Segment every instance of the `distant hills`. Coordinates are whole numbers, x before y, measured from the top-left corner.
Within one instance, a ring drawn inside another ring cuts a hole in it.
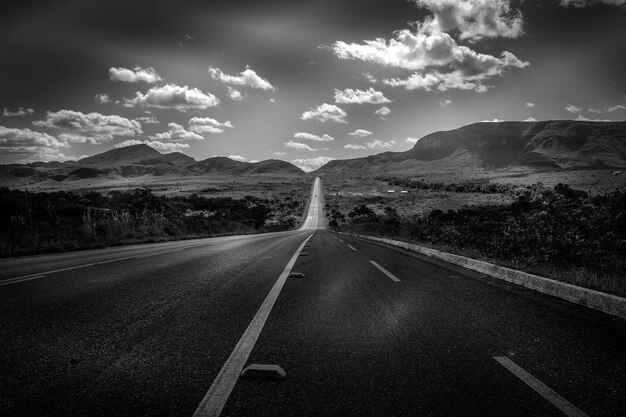
[[[248,176],[305,176],[304,171],[288,162],[280,160],[269,160],[253,163],[236,161],[225,157],[213,157],[200,161],[178,152],[163,154],[145,144],[139,144],[121,148],[115,149],[76,161],[58,162],[38,162],[27,164],[0,165],[0,183],[10,180],[28,179],[32,181],[52,180],[60,182],[91,178],[128,178],[146,176],[198,176],[210,174],[219,175]]]
[[[314,172],[318,175],[331,174],[363,174],[410,173],[431,167],[500,169],[545,170],[626,168],[626,122],[546,121],[536,122],[484,122],[467,125],[457,129],[432,133],[418,140],[412,149],[404,152],[387,152],[362,158],[331,161]]]

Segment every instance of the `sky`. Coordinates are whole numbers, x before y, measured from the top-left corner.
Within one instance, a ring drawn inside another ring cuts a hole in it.
[[[425,135],[481,121],[524,120],[626,120],[626,0],[219,0],[182,0],[171,2],[102,0],[22,1],[4,8],[0,16],[0,164],[74,160],[133,144],[145,143],[162,152],[182,152],[199,160],[221,155],[246,162],[282,158],[310,172],[332,159],[356,158],[387,151],[406,151]]]

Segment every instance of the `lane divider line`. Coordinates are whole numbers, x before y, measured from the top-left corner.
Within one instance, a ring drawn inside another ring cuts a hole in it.
[[[357,251],[357,249],[352,246],[348,244],[347,246],[354,251]]]
[[[340,242],[345,243],[342,239],[338,239]]]
[[[382,272],[388,277],[395,282],[400,282],[400,280],[391,273],[374,261],[372,260],[369,262]]]
[[[0,286],[10,285],[13,284],[28,281],[43,278],[46,276],[44,275],[39,275],[35,276],[26,278],[22,278],[18,280],[9,282],[0,282]]]
[[[195,411],[192,417],[219,417],[237,381],[275,303],[301,251],[314,233],[311,233],[295,252],[265,299],[231,354],[223,366]]]
[[[587,417],[589,416],[573,405],[539,380],[527,372],[522,368],[516,364],[506,356],[494,356],[493,358],[518,378],[560,410],[562,412],[569,417]]]

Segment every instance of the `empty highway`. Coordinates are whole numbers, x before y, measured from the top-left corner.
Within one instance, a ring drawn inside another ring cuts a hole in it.
[[[326,231],[322,183],[316,178],[304,226],[298,231],[141,245],[0,260],[0,416],[211,416],[623,416],[626,394],[626,330],[625,321],[406,251]],[[274,364],[286,371],[284,380],[239,378],[241,370],[251,364]]]

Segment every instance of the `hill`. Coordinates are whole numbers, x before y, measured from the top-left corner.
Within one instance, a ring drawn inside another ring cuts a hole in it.
[[[412,149],[404,152],[387,152],[362,158],[331,161],[317,170],[314,174],[348,174],[353,173],[366,174],[407,173],[431,167],[463,168],[543,170],[626,168],[626,122],[546,121],[536,122],[480,122],[452,130],[436,132],[425,136],[418,140]]]
[[[270,160],[252,163],[236,161],[225,157],[213,157],[198,162],[193,158],[179,152],[162,154],[144,143],[121,148],[114,149],[76,161],[20,164],[0,165],[0,184],[9,184],[16,181],[33,183],[49,180],[60,182],[70,182],[75,180],[104,178],[111,179],[124,179],[149,176],[160,177],[164,176],[181,177],[211,175],[230,176],[305,176],[304,171],[286,161]]]

